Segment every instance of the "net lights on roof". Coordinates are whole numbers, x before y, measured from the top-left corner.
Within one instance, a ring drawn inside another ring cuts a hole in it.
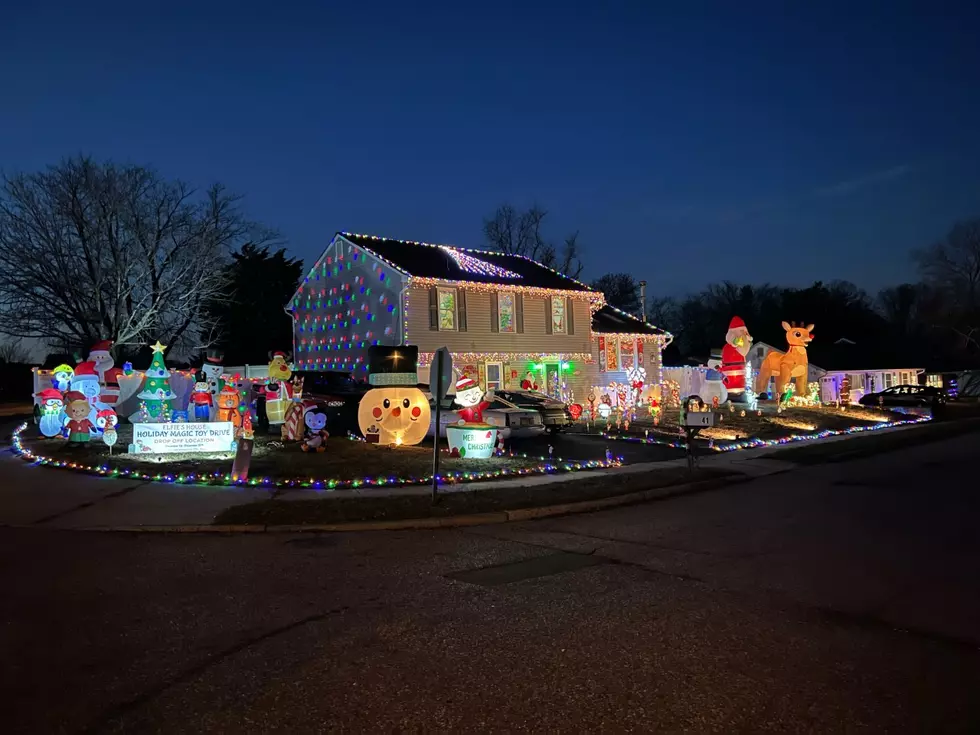
[[[506,279],[522,279],[521,275],[502,267],[475,257],[454,248],[446,246],[440,246],[441,249],[453,258],[459,268],[468,273],[483,276]]]

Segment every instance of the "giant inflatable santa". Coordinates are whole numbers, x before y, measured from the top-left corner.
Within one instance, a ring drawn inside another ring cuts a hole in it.
[[[723,381],[729,395],[729,399],[735,402],[741,401],[746,387],[746,358],[753,341],[742,319],[735,315],[731,320],[726,337],[726,344],[722,350],[720,370],[723,376]]]

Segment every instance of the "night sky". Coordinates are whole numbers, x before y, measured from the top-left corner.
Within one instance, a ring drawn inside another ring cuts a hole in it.
[[[816,279],[847,278],[870,290],[914,277],[907,251],[940,237],[956,219],[980,214],[980,13],[973,3],[921,4],[915,13],[898,3],[806,3],[821,8],[788,12],[780,7],[805,3],[592,3],[590,11],[558,12],[558,3],[271,3],[81,2],[8,4],[0,22],[0,168],[34,170],[75,152],[149,165],[202,186],[218,179],[245,196],[249,214],[282,232],[294,253],[312,261],[336,229],[481,247],[483,218],[504,200],[523,207],[536,201],[549,210],[547,234],[555,239],[579,229],[588,279],[619,269],[647,279],[654,293],[678,295],[721,279],[801,285]]]

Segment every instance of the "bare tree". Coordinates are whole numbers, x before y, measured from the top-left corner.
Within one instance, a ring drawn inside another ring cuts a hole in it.
[[[578,278],[583,268],[578,252],[577,232],[565,238],[560,248],[546,241],[541,232],[541,224],[548,212],[535,205],[524,211],[519,211],[509,204],[504,204],[497,208],[492,217],[484,220],[484,233],[487,244],[492,250],[528,257],[573,278]]]
[[[15,337],[41,337],[53,344],[85,348],[100,339],[112,339],[118,346],[135,345],[157,338],[182,353],[202,346],[198,336],[208,332],[199,322],[203,302],[222,297],[228,252],[256,230],[239,212],[239,200],[218,184],[201,193],[180,181],[167,181],[148,168],[100,163],[80,156],[36,174],[21,174],[5,177],[0,195],[0,331]]]
[[[933,312],[935,325],[951,330],[959,338],[961,347],[969,352],[976,352],[980,347],[980,217],[955,225],[943,240],[913,254],[924,281],[942,299],[942,308]]]
[[[30,353],[23,345],[21,339],[10,339],[0,342],[0,364],[19,363],[21,364],[30,362]]]

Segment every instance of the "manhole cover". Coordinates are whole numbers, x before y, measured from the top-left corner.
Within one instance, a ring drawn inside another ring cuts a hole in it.
[[[458,572],[446,575],[447,578],[484,586],[495,586],[535,578],[548,576],[606,563],[607,560],[601,557],[563,552],[556,554],[538,557],[518,562]]]

